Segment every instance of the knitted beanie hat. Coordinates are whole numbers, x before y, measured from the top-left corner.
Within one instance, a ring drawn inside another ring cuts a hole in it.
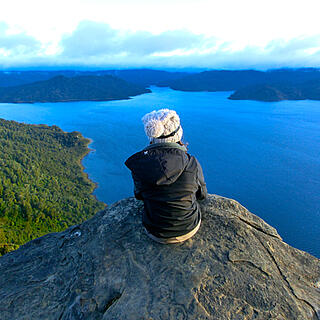
[[[180,118],[174,110],[162,109],[157,111],[153,111],[145,115],[142,119],[144,125],[144,129],[146,134],[150,141],[154,143],[171,142],[177,142],[181,140],[183,132],[182,128],[180,125]]]

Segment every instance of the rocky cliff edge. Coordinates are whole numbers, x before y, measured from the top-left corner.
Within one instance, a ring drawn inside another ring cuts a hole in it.
[[[154,242],[146,236],[141,223],[142,203],[132,198],[121,200],[82,224],[74,226],[63,232],[50,234],[27,243],[19,249],[0,258],[0,319],[48,319],[61,320],[158,319],[216,319],[220,320],[241,319],[320,319],[320,260],[283,242],[275,229],[247,210],[236,201],[211,194],[208,200],[202,203],[203,221],[199,232],[191,239],[182,244],[162,245]]]

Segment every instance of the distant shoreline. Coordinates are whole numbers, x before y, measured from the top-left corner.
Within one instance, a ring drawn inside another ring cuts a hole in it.
[[[66,102],[103,101],[126,100],[131,99],[131,97],[145,93],[150,93],[151,91],[142,86],[132,83],[126,82],[125,80],[109,75],[100,76],[94,75],[68,77],[60,75],[45,80],[33,82],[15,86],[4,87],[0,87],[0,102],[5,103],[43,103]]]
[[[46,103],[55,103],[74,102],[102,102],[107,101],[105,102],[111,101],[126,100],[130,100],[133,98],[131,97],[127,97],[127,98],[101,99],[84,100],[78,99],[59,100],[55,101],[10,101],[12,102],[8,101],[4,102],[5,101],[0,101],[0,104],[27,104]],[[143,92],[142,94],[144,94]]]
[[[87,150],[80,159],[79,162],[79,164],[81,167],[82,174],[84,175],[85,179],[94,185],[91,195],[98,201],[104,204],[106,208],[107,204],[106,203],[98,199],[96,195],[93,194],[95,190],[99,187],[99,184],[90,178],[88,173],[86,172],[85,171],[85,166],[83,165],[83,161],[85,157],[89,155],[95,149],[91,149],[89,146],[90,144],[94,142],[94,140],[93,139],[84,137],[80,131],[79,133],[81,134],[81,138],[88,142],[86,142],[86,146]]]

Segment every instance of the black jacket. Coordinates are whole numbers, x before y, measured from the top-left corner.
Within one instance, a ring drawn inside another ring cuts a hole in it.
[[[158,143],[151,145],[127,159],[125,165],[131,170],[134,183],[134,193],[136,198],[144,201],[144,212],[142,220],[145,227],[150,233],[158,237],[165,238],[180,236],[189,232],[196,227],[201,218],[201,214],[197,200],[203,200],[207,195],[207,190],[203,175],[202,169],[196,158],[187,154],[186,148],[176,143]]]

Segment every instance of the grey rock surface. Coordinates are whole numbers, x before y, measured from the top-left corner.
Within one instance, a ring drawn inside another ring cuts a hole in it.
[[[141,222],[142,203],[132,198],[121,200],[82,224],[70,228],[63,232],[50,234],[27,243],[19,249],[0,258],[0,320],[24,319],[85,320],[143,319],[147,320],[168,319],[180,320],[185,319],[235,319],[293,319],[297,320],[320,319],[320,260],[283,242],[275,229],[231,199],[210,195],[208,200],[202,203],[203,219],[199,232],[191,239],[182,244],[162,245],[154,242],[145,234]]]

